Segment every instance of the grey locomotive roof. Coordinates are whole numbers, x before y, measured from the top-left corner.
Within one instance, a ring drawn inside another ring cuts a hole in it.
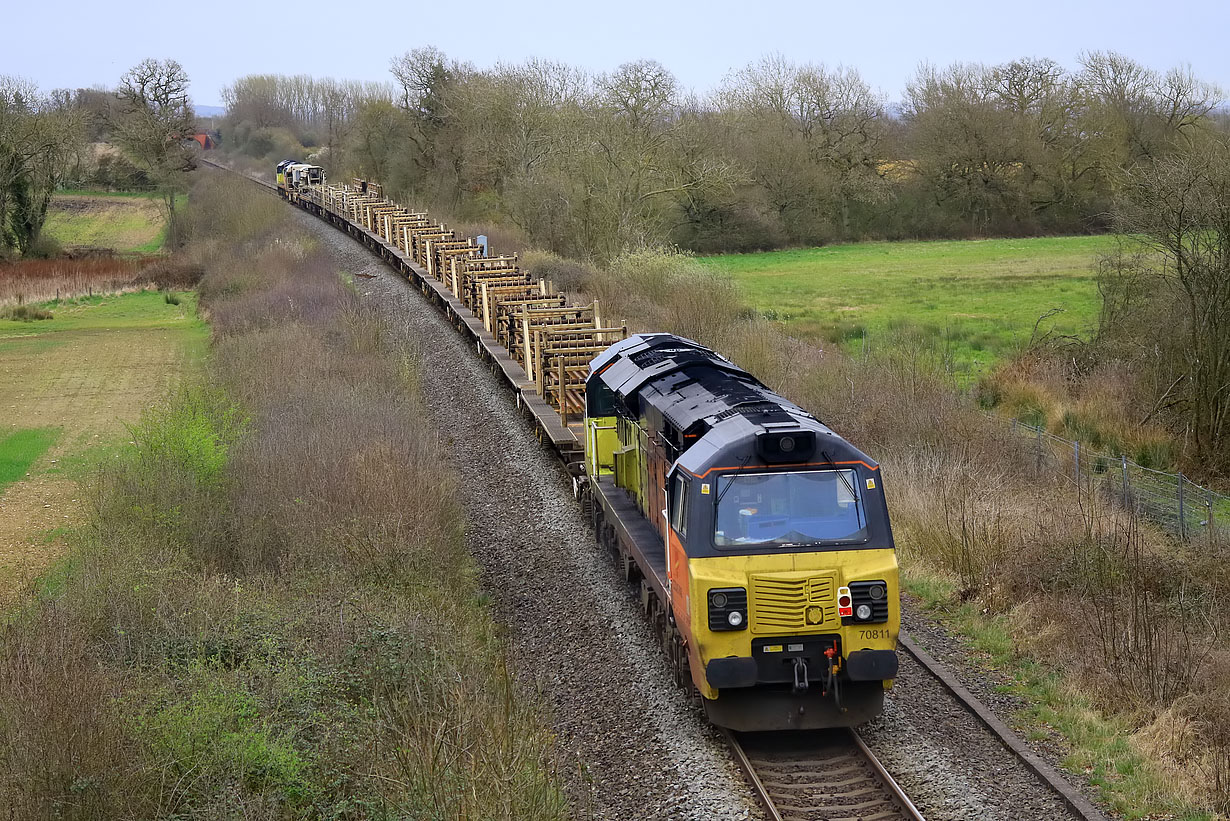
[[[697,476],[714,467],[737,467],[744,463],[758,463],[755,454],[755,440],[757,435],[771,429],[744,416],[734,416],[719,422],[680,455],[677,464]],[[789,430],[811,430],[816,432],[816,455],[809,463],[820,464],[825,462],[826,456],[836,463],[860,461],[873,468],[876,463],[835,432],[814,418],[801,419]]]
[[[750,376],[731,361],[691,340],[665,333],[634,335],[613,345],[593,360],[590,366],[591,375],[597,373],[602,381],[623,399],[632,396],[647,382],[691,364],[703,362],[724,370]]]
[[[699,438],[686,446],[678,463],[695,472],[711,466],[716,457],[742,459],[755,449],[755,436],[766,431],[810,430],[816,433],[818,455],[822,450],[835,461],[862,461],[874,466],[870,458],[797,405],[775,393],[726,358],[690,340],[668,334],[640,334],[618,342],[591,362],[591,378],[595,375],[618,395],[626,410],[637,416],[640,402],[654,409],[682,433]]]

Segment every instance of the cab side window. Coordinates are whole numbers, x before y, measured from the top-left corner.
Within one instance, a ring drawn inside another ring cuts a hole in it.
[[[671,527],[682,537],[686,537],[688,506],[688,485],[681,476],[677,476],[672,480],[671,491]]]

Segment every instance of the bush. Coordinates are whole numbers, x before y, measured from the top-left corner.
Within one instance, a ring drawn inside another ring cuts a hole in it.
[[[0,318],[20,321],[31,322],[37,320],[48,320],[53,319],[53,313],[41,307],[33,305],[16,305],[12,306],[0,307]]]
[[[60,256],[63,252],[63,246],[53,237],[44,233],[40,233],[26,250],[24,257],[30,259],[53,259]]]
[[[86,180],[89,186],[106,190],[137,191],[151,190],[154,186],[154,182],[147,172],[137,167],[120,152],[108,152],[100,154],[92,172]]]

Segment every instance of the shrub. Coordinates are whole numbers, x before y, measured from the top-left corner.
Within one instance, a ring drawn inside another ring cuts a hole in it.
[[[53,259],[63,254],[63,249],[60,243],[53,237],[45,233],[40,233],[25,251],[25,257],[31,259]]]
[[[53,318],[52,312],[36,305],[14,305],[0,308],[0,318],[18,321],[32,322],[38,320],[48,320]]]

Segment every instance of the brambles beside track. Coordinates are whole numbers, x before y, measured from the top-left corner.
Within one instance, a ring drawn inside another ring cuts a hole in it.
[[[226,224],[215,217],[199,221],[197,259],[209,274],[201,287],[204,307],[217,318],[213,357],[205,383],[179,395],[132,430],[134,446],[100,477],[92,526],[75,541],[74,561],[4,633],[0,642],[0,724],[9,743],[0,747],[0,799],[22,817],[244,813],[268,817],[384,813],[410,816],[548,818],[563,816],[546,739],[531,708],[514,696],[491,618],[481,602],[453,491],[457,480],[442,466],[436,436],[409,384],[416,364],[394,348],[306,237],[280,224],[275,215],[247,234],[209,233],[203,226]],[[255,209],[242,184],[208,179],[192,206],[208,215],[231,207]]]

